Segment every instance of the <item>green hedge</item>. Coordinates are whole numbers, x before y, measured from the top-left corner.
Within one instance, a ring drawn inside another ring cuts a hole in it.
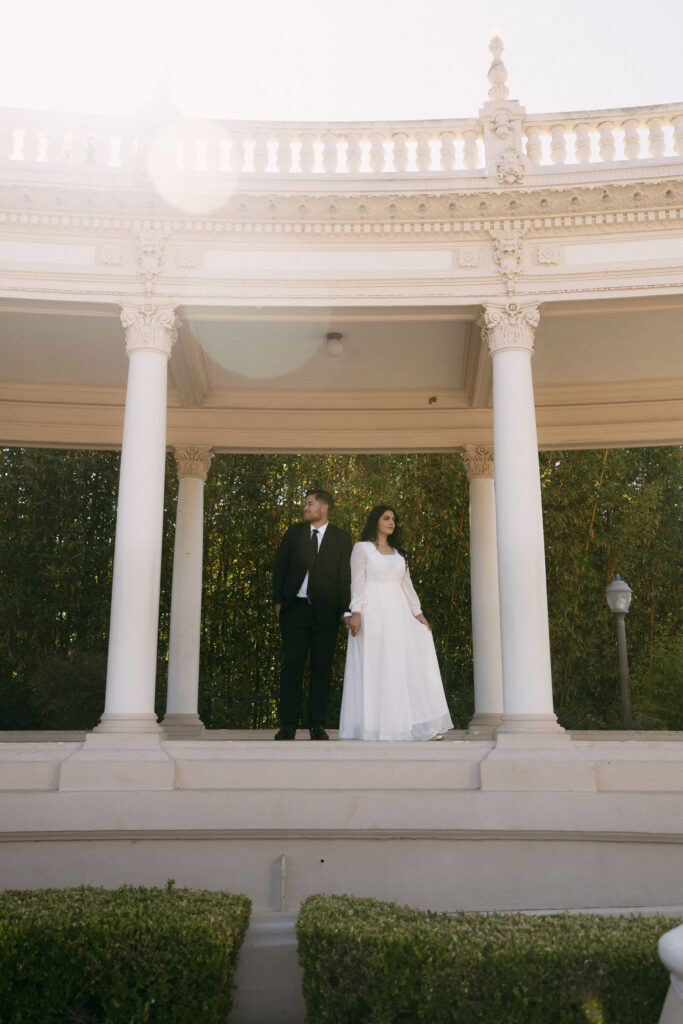
[[[239,951],[249,922],[250,902],[245,896],[226,893],[173,889],[171,883],[166,890],[125,887],[114,891],[94,888],[0,892],[0,1024],[94,1024],[99,1021],[108,1024],[185,1024],[199,1020],[204,1024],[224,1024],[232,1002],[231,989]]]
[[[297,925],[300,961],[304,970],[304,992],[309,1024],[385,1024],[392,1022],[435,1024],[552,1024],[657,1024],[670,979],[657,956],[657,938],[681,922],[661,916],[606,917],[565,913],[541,917],[513,914],[435,914],[368,899],[320,895],[307,898],[302,906]]]

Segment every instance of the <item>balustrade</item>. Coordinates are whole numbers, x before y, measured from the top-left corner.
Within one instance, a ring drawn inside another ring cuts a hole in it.
[[[487,165],[484,139],[487,117],[450,121],[317,124],[257,124],[176,120],[157,125],[150,119],[95,117],[32,111],[0,110],[0,164],[61,165],[71,169],[90,168],[144,174],[151,146],[162,147],[168,171],[182,175],[219,175],[223,173],[248,177],[317,176],[332,178],[393,175],[418,176],[482,176]],[[619,162],[644,163],[683,156],[683,107],[679,106],[527,116],[521,107],[509,114],[520,123],[529,174],[540,174],[546,168],[575,170],[582,165]]]

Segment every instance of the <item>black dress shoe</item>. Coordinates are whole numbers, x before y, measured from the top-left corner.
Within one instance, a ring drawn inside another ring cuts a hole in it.
[[[295,740],[296,730],[297,729],[289,727],[281,727],[274,737],[275,740]]]
[[[329,736],[323,727],[318,726],[310,728],[310,736],[311,740],[329,740]]]

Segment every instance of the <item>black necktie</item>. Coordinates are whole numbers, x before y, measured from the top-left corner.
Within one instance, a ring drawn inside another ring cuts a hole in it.
[[[312,568],[317,557],[318,551],[318,529],[313,529],[309,539],[308,562],[309,573]]]

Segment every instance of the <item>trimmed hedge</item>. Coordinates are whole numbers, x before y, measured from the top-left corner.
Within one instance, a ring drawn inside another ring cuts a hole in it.
[[[122,888],[112,891],[92,887],[0,892],[0,1024],[154,1024],[183,1024],[201,1020],[203,1024],[224,1024],[232,1002],[231,988],[239,951],[247,928],[251,904],[245,895],[171,888],[164,889]]]
[[[303,988],[309,1024],[392,1024],[396,1022],[432,1024],[551,1024],[657,1024],[670,980],[657,955],[657,941],[662,934],[682,922],[662,916],[605,917],[564,913],[547,916],[469,913],[437,914],[361,898],[316,895],[304,900],[297,924],[300,961],[304,971]]]

